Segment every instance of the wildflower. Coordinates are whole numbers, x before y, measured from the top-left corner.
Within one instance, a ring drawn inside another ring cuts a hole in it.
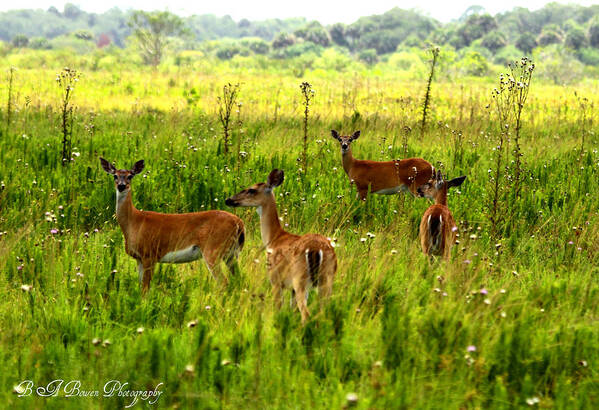
[[[357,405],[358,400],[358,396],[357,394],[352,392],[347,394],[346,397],[348,407],[352,407]]]
[[[479,293],[482,295],[487,295],[488,293],[488,291],[484,288],[483,288],[479,290]]]
[[[106,348],[107,347],[110,345],[111,345],[111,341],[108,339],[107,339],[102,342],[102,346]]]
[[[505,318],[507,316],[506,312],[502,311],[501,313],[500,311],[500,317]]]
[[[222,367],[223,366],[226,366],[232,363],[231,362],[231,361],[227,359],[223,359],[221,362]]]
[[[587,367],[588,364],[586,360],[580,360],[578,363],[579,365],[583,367]]]
[[[101,343],[103,341],[99,338],[95,338],[93,339],[92,340],[92,344],[95,346]]]
[[[369,232],[366,233],[368,234],[366,234],[368,238],[372,239],[376,236],[375,235]]]
[[[188,328],[192,328],[196,326],[197,326],[198,322],[197,320],[193,320],[189,322],[188,321],[187,326]]]
[[[211,306],[210,305],[206,305],[208,306],[205,306],[205,308],[207,311],[211,310]]]
[[[528,398],[526,399],[526,403],[530,406],[532,406],[539,403],[540,401],[541,400],[537,397],[531,397],[533,398]]]
[[[470,264],[471,262],[471,260],[467,259],[462,262],[465,264]]]
[[[185,373],[189,374],[193,374],[195,369],[194,370],[194,366],[191,364],[189,364],[185,366]]]
[[[142,334],[144,332],[144,328],[143,327],[139,327],[136,329],[136,333],[138,334]]]
[[[17,270],[19,271],[23,270],[24,266],[25,265],[20,264],[22,265],[17,266]]]
[[[477,350],[476,346],[474,345],[469,345],[466,350],[468,351],[466,352],[476,352]]]
[[[486,298],[484,301],[485,304],[490,305],[491,303],[490,299]]]
[[[57,234],[59,232],[58,230],[53,228],[53,229],[50,230],[50,233],[53,235]]]
[[[33,287],[34,286],[30,285],[25,284],[21,286],[21,290],[24,292],[30,292]]]
[[[360,241],[363,243],[367,241],[367,239],[363,237],[362,237],[361,236]]]

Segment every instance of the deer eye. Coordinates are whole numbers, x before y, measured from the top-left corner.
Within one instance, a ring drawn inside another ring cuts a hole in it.
[[[254,195],[258,192],[257,191],[256,189],[249,188],[251,189],[248,189],[248,193],[252,195]]]
[[[118,178],[118,177],[119,176],[115,175],[113,176],[116,181]]]
[[[134,175],[128,175],[127,178],[127,180],[132,180],[133,176]]]

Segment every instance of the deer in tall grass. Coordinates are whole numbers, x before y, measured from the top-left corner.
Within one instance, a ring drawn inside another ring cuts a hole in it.
[[[427,255],[436,255],[448,259],[450,255],[450,250],[456,239],[457,235],[457,227],[454,221],[452,214],[447,205],[447,193],[449,188],[460,186],[467,177],[463,176],[446,181],[440,171],[436,171],[434,178],[427,186],[423,187],[423,192],[427,193],[434,194],[435,204],[431,205],[425,212],[422,218],[419,229],[421,245],[423,253]]]
[[[221,273],[220,262],[224,260],[232,275],[237,271],[236,261],[244,243],[245,235],[243,220],[230,213],[216,210],[181,214],[169,214],[139,210],[132,204],[131,183],[134,176],[142,172],[144,165],[144,160],[137,161],[131,170],[117,169],[104,158],[100,158],[101,166],[108,174],[113,175],[116,191],[116,217],[124,236],[126,253],[135,259],[138,264],[139,281],[144,294],[148,289],[156,263],[186,263],[203,258],[210,272],[217,281],[228,283],[227,278]]]
[[[241,191],[225,201],[226,205],[234,207],[256,207],[260,218],[262,242],[266,249],[269,275],[276,306],[280,308],[282,301],[282,293],[284,288],[291,288],[302,317],[302,323],[306,321],[310,314],[307,305],[308,294],[312,287],[317,287],[320,297],[327,298],[332,292],[333,279],[337,268],[337,259],[333,248],[328,239],[318,234],[310,234],[298,235],[287,232],[281,227],[279,219],[273,189],[283,184],[284,174],[282,170],[274,169],[269,175],[266,183],[257,183]]]
[[[377,161],[355,159],[352,154],[351,145],[360,135],[360,130],[348,136],[342,136],[335,130],[331,130],[332,137],[340,143],[343,167],[350,180],[357,188],[358,197],[362,200],[366,200],[368,193],[388,195],[398,193],[402,191],[408,191],[417,197],[428,196],[431,200],[433,193],[425,193],[420,189],[431,180],[435,168],[427,161],[421,158],[411,158],[381,162]]]

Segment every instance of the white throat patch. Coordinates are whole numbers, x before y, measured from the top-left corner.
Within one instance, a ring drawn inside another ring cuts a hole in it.
[[[126,191],[120,192],[117,188],[116,191],[116,200],[117,198],[116,205],[116,212],[118,213],[119,208],[122,203],[126,198],[129,192],[129,189],[125,190]]]

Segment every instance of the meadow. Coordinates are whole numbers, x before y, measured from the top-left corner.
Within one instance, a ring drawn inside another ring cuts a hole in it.
[[[100,390],[109,379],[127,382],[135,389],[152,390],[161,382],[163,393],[154,406],[182,408],[508,408],[518,407],[595,408],[599,401],[599,247],[599,158],[594,109],[599,83],[592,81],[565,87],[532,82],[522,118],[521,139],[523,171],[522,189],[517,197],[500,201],[498,210],[503,222],[495,232],[489,217],[500,128],[491,96],[496,78],[433,82],[428,127],[421,133],[419,127],[425,83],[385,72],[338,73],[320,70],[306,73],[302,79],[272,70],[137,70],[83,71],[73,92],[73,160],[61,165],[60,87],[55,79],[62,67],[16,69],[10,88],[7,67],[2,65],[0,173],[0,408],[123,408],[132,402],[128,397],[18,397],[13,388],[25,379],[42,386],[56,379],[81,381],[81,390]],[[246,221],[246,245],[240,257],[240,273],[226,289],[214,282],[203,263],[158,266],[149,293],[142,298],[134,260],[125,254],[122,234],[115,218],[114,183],[99,167],[99,155],[126,169],[142,158],[147,168],[132,183],[133,201],[139,209],[174,213],[224,208]],[[246,186],[263,181],[273,167],[285,170],[285,182],[276,191],[279,213],[285,228],[294,233],[318,232],[334,239],[339,265],[331,300],[323,305],[314,291],[309,299],[312,318],[302,327],[299,313],[285,301],[280,312],[273,307],[256,211],[226,208],[223,200]],[[330,135],[331,128],[347,134],[359,129],[363,135],[352,146],[356,158],[379,160],[416,156],[427,159],[450,177],[467,175],[466,182],[449,196],[449,206],[460,228],[450,262],[431,261],[421,253],[417,226],[430,201],[405,195],[373,196],[361,204],[342,169],[339,145]],[[224,155],[218,98],[227,82],[240,84],[239,102],[231,118],[232,152]],[[305,78],[315,91],[308,118],[308,164],[301,170],[304,107],[299,85]],[[500,187],[510,190],[511,145],[504,147]]]

